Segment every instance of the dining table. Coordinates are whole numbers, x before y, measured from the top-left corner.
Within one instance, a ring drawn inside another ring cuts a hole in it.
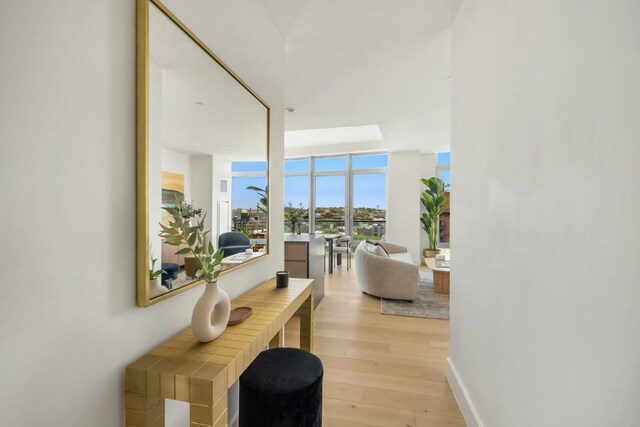
[[[329,274],[333,274],[333,264],[334,248],[334,244],[335,240],[342,234],[323,234],[323,236],[328,244],[329,248],[328,250],[329,254],[328,269]]]

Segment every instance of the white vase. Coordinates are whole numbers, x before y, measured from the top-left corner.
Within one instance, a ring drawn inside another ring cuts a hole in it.
[[[226,292],[218,287],[217,281],[212,283],[207,283],[203,294],[197,302],[193,310],[191,326],[194,336],[201,342],[208,342],[213,340],[222,334],[226,327],[230,316],[230,301]]]

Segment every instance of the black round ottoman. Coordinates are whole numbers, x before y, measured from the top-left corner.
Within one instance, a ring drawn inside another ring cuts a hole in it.
[[[322,425],[322,390],[323,368],[320,358],[310,353],[296,348],[275,348],[261,352],[240,377],[240,404],[239,427],[314,427]]]

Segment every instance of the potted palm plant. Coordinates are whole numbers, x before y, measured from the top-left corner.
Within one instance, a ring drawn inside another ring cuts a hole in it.
[[[303,217],[305,213],[305,209],[303,207],[302,203],[300,203],[300,207],[297,208],[293,206],[291,202],[289,202],[288,206],[285,207],[285,220],[291,223],[291,232],[292,234],[296,233],[296,225],[298,225],[298,234],[300,234],[300,222]]]
[[[420,219],[422,228],[426,233],[428,238],[428,248],[423,250],[423,254],[425,258],[434,258],[438,251],[437,246],[439,242],[439,223],[440,217],[446,210],[447,199],[444,193],[446,186],[440,178],[434,177],[427,179],[421,179],[421,181],[427,188],[422,192],[420,200],[425,212],[423,212]]]
[[[226,327],[230,313],[230,302],[227,293],[218,287],[217,280],[220,273],[220,265],[223,258],[222,251],[214,249],[213,244],[209,241],[208,246],[205,246],[205,237],[210,231],[204,231],[204,223],[206,212],[199,221],[193,217],[201,212],[195,214],[190,204],[179,204],[175,206],[166,206],[162,208],[173,217],[168,226],[160,224],[162,230],[160,234],[167,244],[177,247],[183,247],[175,253],[179,255],[191,254],[199,261],[200,267],[195,274],[195,280],[201,279],[206,282],[205,291],[196,304],[192,316],[192,330],[195,337],[201,342],[209,342],[221,335]]]

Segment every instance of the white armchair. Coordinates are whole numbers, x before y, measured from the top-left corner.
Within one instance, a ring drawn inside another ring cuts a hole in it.
[[[412,301],[417,298],[418,285],[419,279],[418,266],[414,264],[408,252],[406,247],[388,242],[381,242],[375,245],[363,241],[357,247],[355,253],[355,266],[358,283],[362,291],[371,295],[391,299],[407,300]],[[385,249],[386,253],[379,247],[381,246]]]

